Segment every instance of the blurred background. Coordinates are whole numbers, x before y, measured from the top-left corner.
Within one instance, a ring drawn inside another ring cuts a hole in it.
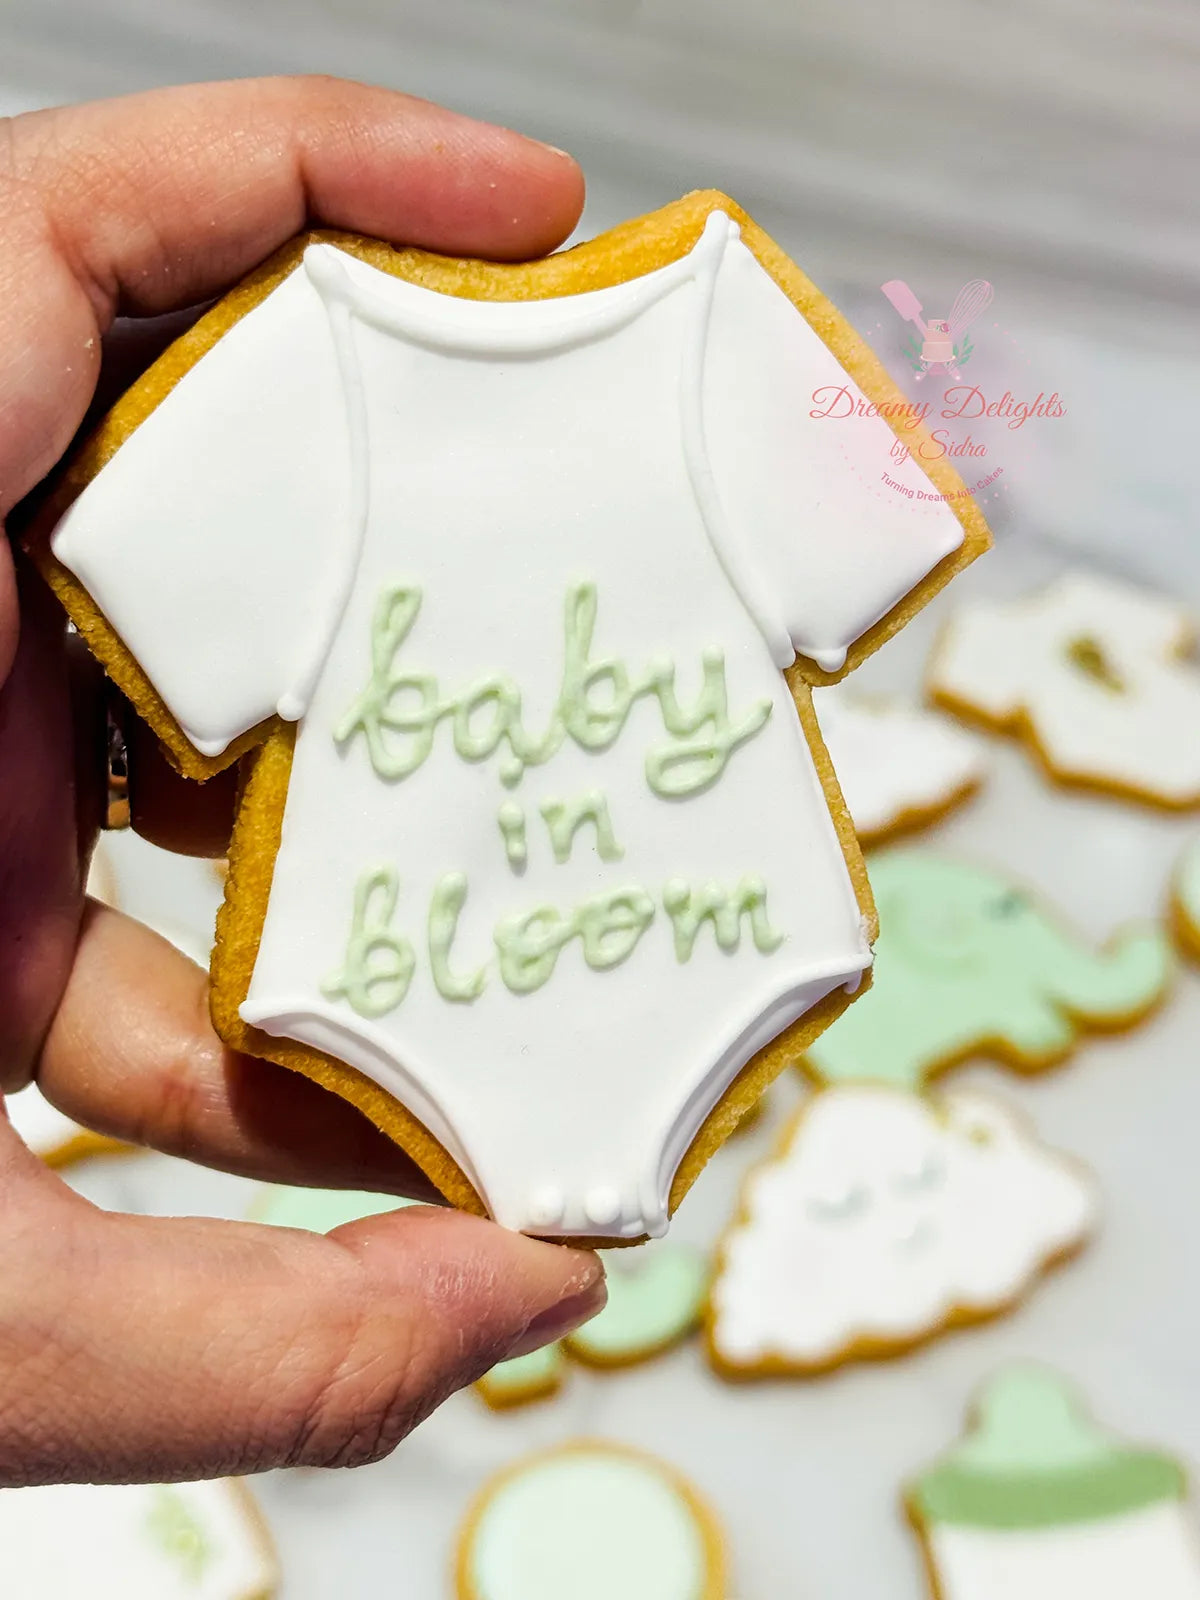
[[[581,237],[701,186],[727,189],[868,334],[899,327],[878,286],[900,277],[932,306],[975,277],[994,284],[994,313],[1062,394],[1068,411],[995,511],[1000,550],[965,579],[962,593],[1021,591],[1077,560],[1200,603],[1200,504],[1193,443],[1194,377],[1200,346],[1200,8],[1186,0],[908,0],[327,0],[0,0],[0,113],[204,78],[316,70],[385,82],[569,148],[584,165],[590,188]],[[1185,974],[1174,1006],[1136,1034],[1089,1045],[1086,1063],[1002,1091],[1026,1103],[1045,1139],[1078,1153],[1100,1174],[1109,1219],[1098,1243],[1011,1320],[935,1344],[919,1355],[814,1382],[737,1390],[716,1383],[693,1346],[617,1377],[576,1372],[565,1397],[508,1417],[488,1414],[473,1395],[459,1396],[388,1463],[353,1474],[275,1474],[260,1490],[284,1554],[286,1600],[387,1593],[442,1600],[453,1530],[480,1479],[522,1451],[582,1430],[643,1444],[691,1473],[730,1527],[737,1600],[850,1595],[866,1600],[914,1600],[926,1591],[918,1555],[896,1508],[900,1480],[956,1436],[971,1388],[1003,1358],[1038,1354],[1086,1380],[1100,1409],[1127,1429],[1200,1459],[1200,1316],[1193,1217],[1200,984]],[[1195,824],[1050,791],[1017,750],[1001,748],[984,797],[944,826],[936,843],[1002,863],[1037,884],[1095,939],[1129,916],[1158,916],[1172,862]],[[250,1186],[154,1157],[80,1169],[73,1181],[104,1205],[243,1216]],[[119,840],[131,912],[193,925],[204,939],[220,889],[207,867],[145,858]],[[765,1150],[802,1088],[781,1081],[763,1126],[722,1150],[680,1215],[678,1235],[707,1249],[728,1217],[745,1166]],[[909,629],[863,676],[916,693],[935,617]]]
[[[923,0],[900,7],[883,0],[396,0],[4,0],[0,5],[0,92],[8,109],[204,78],[319,70],[383,82],[516,127],[570,149],[583,163],[591,187],[584,236],[699,187],[723,187],[752,212],[847,309],[879,313],[878,284],[902,277],[927,301],[950,299],[964,280],[983,276],[996,286],[995,314],[1040,354],[1069,405],[1069,421],[1055,433],[1055,467],[1031,484],[1029,515],[1043,537],[1070,545],[1082,538],[1114,568],[1200,589],[1200,546],[1180,533],[1195,524],[1199,496],[1192,467],[1189,370],[1200,343],[1200,215],[1193,201],[1200,162],[1200,10],[1187,0]]]

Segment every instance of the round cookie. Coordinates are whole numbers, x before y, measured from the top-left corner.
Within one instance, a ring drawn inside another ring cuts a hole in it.
[[[1039,1275],[1083,1246],[1097,1219],[1095,1184],[1080,1165],[1041,1144],[1023,1117],[996,1099],[963,1089],[925,1096],[875,1084],[840,1084],[821,1091],[800,1108],[775,1155],[748,1175],[736,1219],[722,1241],[706,1319],[706,1345],[714,1369],[728,1378],[813,1375],[852,1360],[889,1356],[960,1325],[991,1318],[1013,1307]]]
[[[967,1437],[908,1488],[905,1505],[923,1543],[933,1594],[940,1600],[1118,1600],[1140,1595],[1153,1600],[1196,1600],[1200,1594],[1200,1545],[1186,1499],[1185,1475],[1177,1460],[1159,1450],[1126,1445],[1091,1420],[1073,1390],[1051,1371],[1018,1366],[999,1373],[983,1387]]]
[[[1130,926],[1098,952],[1055,920],[1026,889],[1001,873],[917,849],[872,856],[868,869],[878,908],[880,927],[871,989],[805,1053],[804,1065],[819,1083],[872,1079],[915,1089],[953,1064],[976,1055],[996,1058],[1020,1071],[1035,1071],[1065,1059],[1084,1030],[1117,1030],[1139,1022],[1165,995],[1173,964],[1168,940],[1158,926]]]
[[[1051,778],[1176,810],[1200,806],[1200,671],[1184,659],[1194,639],[1193,617],[1175,602],[1094,573],[1072,570],[1038,593],[1017,600],[977,602],[955,611],[940,637],[927,669],[927,690],[936,704],[1024,741]]]
[[[970,798],[978,789],[986,774],[986,763],[980,741],[944,717],[885,698],[860,695],[839,685],[813,691],[813,706],[858,839],[865,847],[899,834],[924,829]]]
[[[220,1479],[206,1482],[163,1485],[60,1485],[0,1491],[0,1589],[6,1600],[69,1600],[87,1595],[88,1600],[271,1600],[279,1581],[274,1549],[256,1502],[240,1480]]]
[[[475,1386],[481,1397],[494,1409],[505,1409],[557,1393],[566,1375],[565,1354],[591,1367],[610,1369],[638,1364],[666,1351],[687,1337],[699,1324],[709,1272],[707,1260],[701,1252],[668,1241],[653,1241],[637,1252],[604,1252],[609,1297],[603,1310],[560,1343],[495,1366]]]
[[[723,1537],[713,1515],[681,1474],[650,1456],[605,1442],[577,1441],[522,1461],[494,1478],[480,1492],[460,1533],[456,1560],[457,1600],[635,1600],[726,1600]]]
[[[302,1071],[357,1105],[409,1151],[451,1202],[535,1235],[616,1244],[658,1235],[708,1158],[767,1084],[848,1003],[869,963],[873,918],[859,855],[839,806],[808,692],[854,668],[990,542],[982,517],[946,461],[892,463],[911,495],[880,496],[877,470],[909,430],[910,408],[864,343],[773,242],[727,197],[705,191],[542,261],[512,265],[444,258],[339,233],[297,237],[215,306],[142,377],[56,475],[28,544],[87,642],[187,775],[202,780],[246,756],[213,971],[214,1026],[231,1047]],[[856,422],[835,436],[812,412],[813,388],[832,386],[855,406]],[[162,504],[174,506],[173,539],[161,540]]]

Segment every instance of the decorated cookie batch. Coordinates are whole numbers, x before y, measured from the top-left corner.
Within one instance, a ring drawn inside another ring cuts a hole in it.
[[[868,349],[776,245],[724,196],[700,193],[573,251],[522,268],[450,261],[342,235],[297,240],[200,321],[73,456],[30,546],[90,646],[187,775],[201,780],[237,760],[244,779],[211,966],[216,1028],[237,1049],[296,1068],[357,1105],[416,1160],[450,1202],[535,1234],[607,1247],[608,1308],[565,1340],[495,1367],[474,1386],[479,1417],[549,1403],[693,1342],[692,1358],[721,1380],[816,1380],[838,1366],[882,1359],[1011,1310],[1100,1227],[1103,1197],[1095,1177],[1002,1095],[941,1077],[969,1061],[1035,1074],[1086,1048],[1091,1034],[1136,1026],[1166,999],[1177,957],[1200,961],[1200,837],[1179,856],[1161,919],[1096,941],[1010,872],[911,838],[987,791],[999,733],[1013,739],[1054,783],[1100,790],[1131,806],[1200,811],[1200,686],[1187,615],[1175,604],[1095,574],[1071,573],[1020,599],[952,604],[926,667],[927,705],[874,697],[839,682],[988,544],[987,529],[952,471],[893,463],[894,391]],[[1053,1600],[1076,1595],[1200,1600],[1200,1562],[1179,1461],[1109,1433],[1058,1373],[1026,1365],[999,1370],[981,1387],[963,1437],[900,1491],[938,1600]],[[508,1463],[464,1507],[450,1562],[456,1600],[732,1600],[737,1537],[677,1463],[601,1438],[574,1437]],[[267,1600],[279,1582],[272,1543],[244,1486],[221,1483],[0,1492],[0,1594],[78,1593],[85,1546],[93,1594]],[[745,1162],[737,1205],[708,1251],[661,1235],[704,1165],[787,1067],[803,1096],[763,1160]],[[250,1221],[325,1232],[408,1203],[383,1195],[276,1188],[255,1196]],[[71,1122],[30,1087],[6,1102],[16,1132],[49,1165],[130,1152]],[[865,420],[850,455],[808,424],[802,397],[824,382],[853,394]],[[88,892],[120,906],[121,878],[101,845]],[[886,498],[868,487],[881,450],[914,493]],[[171,541],[157,526],[166,485],[174,508]],[[160,927],[200,961],[208,945]]]

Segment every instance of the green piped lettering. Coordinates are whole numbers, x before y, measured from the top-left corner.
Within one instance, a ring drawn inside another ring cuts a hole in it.
[[[698,886],[677,878],[669,881],[663,890],[663,902],[673,926],[675,952],[678,962],[690,961],[701,923],[711,921],[718,948],[731,953],[740,947],[742,916],[749,916],[753,942],[760,953],[771,953],[781,945],[783,936],[774,931],[767,920],[765,883],[758,875],[746,875],[730,891],[711,880]]]
[[[612,862],[621,859],[624,853],[616,840],[606,799],[600,791],[593,789],[574,799],[568,800],[551,799],[541,805],[540,810],[547,826],[555,861],[563,865],[570,857],[575,834],[585,822],[591,822],[595,828],[597,853],[601,860]]]
[[[723,651],[704,651],[702,690],[690,710],[680,706],[675,687],[675,663],[664,657],[655,658],[637,678],[618,657],[591,658],[598,606],[596,585],[585,582],[570,586],[565,600],[563,669],[559,695],[543,734],[534,737],[523,727],[521,690],[511,678],[490,673],[460,694],[443,699],[435,676],[401,669],[395,660],[417,621],[422,602],[422,590],[405,584],[385,590],[375,608],[371,636],[371,671],[367,684],[333,731],[339,746],[363,733],[374,772],[387,781],[399,781],[415,772],[429,756],[439,720],[451,720],[454,751],[464,760],[479,763],[498,753],[500,780],[509,788],[519,782],[527,767],[545,764],[569,736],[579,747],[595,754],[611,747],[621,733],[636,699],[656,697],[668,739],[653,746],[645,758],[646,781],[660,798],[681,799],[705,791],[721,776],[732,753],[761,729],[772,711],[770,699],[757,700],[738,718],[729,714]]]
[[[357,1013],[367,1019],[382,1017],[400,1004],[406,996],[415,966],[414,949],[408,940],[389,931],[397,903],[399,882],[397,873],[391,867],[378,867],[363,874],[356,887],[351,931],[342,968],[321,984],[322,993],[329,999],[345,998]]]
[[[455,937],[459,917],[467,896],[467,878],[461,871],[441,875],[431,898],[428,919],[428,936],[431,970],[437,992],[449,1001],[470,1003],[479,997],[486,983],[486,969],[481,968],[468,976],[458,977],[451,970],[449,960],[450,951]]]

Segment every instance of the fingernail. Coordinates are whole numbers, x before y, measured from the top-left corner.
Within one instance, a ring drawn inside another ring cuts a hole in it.
[[[545,150],[558,157],[573,161],[575,158],[568,152],[547,142],[538,140],[540,141],[533,141],[539,143]]]
[[[602,1310],[607,1300],[607,1285],[601,1274],[586,1288],[569,1295],[536,1315],[529,1323],[510,1351],[508,1360],[527,1354],[559,1339],[568,1334]]]

